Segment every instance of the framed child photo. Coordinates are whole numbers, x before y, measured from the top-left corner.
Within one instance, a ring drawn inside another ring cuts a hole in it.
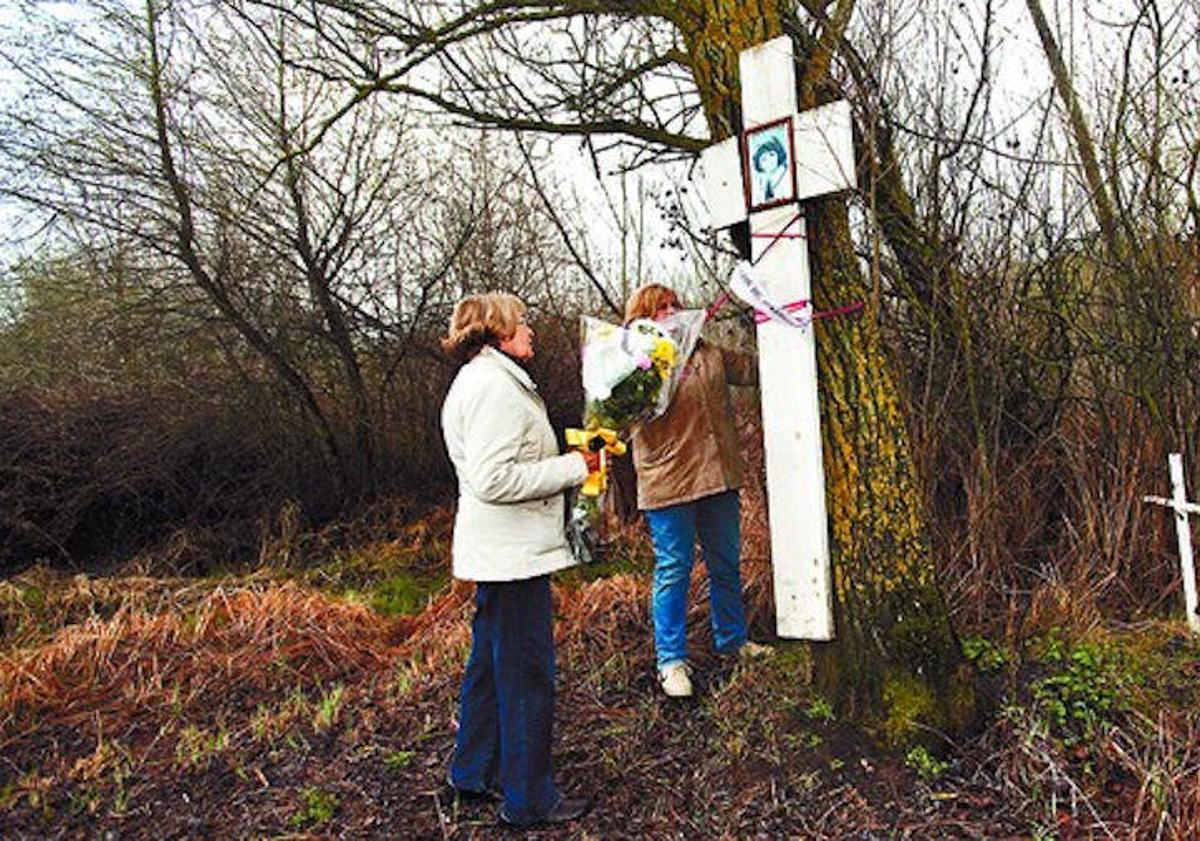
[[[748,208],[751,212],[796,201],[796,179],[792,121],[790,116],[745,131],[743,137],[745,160],[745,191]]]

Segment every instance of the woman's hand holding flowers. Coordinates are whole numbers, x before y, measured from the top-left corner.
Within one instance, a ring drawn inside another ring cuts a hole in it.
[[[661,323],[648,319],[635,319],[623,327],[587,317],[583,319],[582,350],[582,376],[585,395],[583,429],[568,430],[568,444],[590,451],[589,441],[597,436],[603,439],[601,448],[614,455],[624,455],[625,443],[634,425],[665,413],[679,379],[681,364],[686,361],[697,341],[705,312],[698,310],[678,313]],[[569,519],[568,536],[577,557],[584,562],[594,559],[599,540],[600,497],[605,490],[606,478],[603,460],[594,468],[591,474],[578,494]]]
[[[601,468],[601,451],[581,450],[577,450],[583,457],[587,466],[589,474],[597,473]]]

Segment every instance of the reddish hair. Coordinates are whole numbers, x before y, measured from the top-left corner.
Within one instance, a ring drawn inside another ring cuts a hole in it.
[[[674,290],[664,285],[655,283],[649,283],[638,288],[628,300],[625,310],[625,324],[640,318],[653,318],[661,306],[667,303],[671,303],[677,308],[681,308],[678,296]]]

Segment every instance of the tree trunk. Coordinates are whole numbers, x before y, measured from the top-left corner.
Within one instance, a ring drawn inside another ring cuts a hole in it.
[[[910,454],[906,422],[865,279],[856,260],[844,202],[825,199],[808,207],[810,258],[814,280],[815,305],[819,309],[859,300],[869,303],[863,316],[818,323],[817,344],[824,450],[838,636],[835,642],[818,650],[818,679],[841,706],[869,721],[877,721],[888,740],[900,743],[915,735],[912,728],[918,721],[945,731],[959,730],[973,715],[973,698],[938,582],[928,535],[924,499]]]
[[[1070,128],[1081,163],[1088,192],[1103,236],[1111,254],[1118,259],[1122,254],[1120,239],[1112,203],[1102,177],[1093,140],[1072,82],[1071,76],[1057,42],[1038,0],[1025,0],[1036,29],[1055,82],[1055,87],[1067,111]]]
[[[973,693],[938,585],[928,536],[924,499],[915,474],[895,380],[881,342],[874,299],[854,253],[845,200],[830,197],[806,205],[815,303],[818,309],[861,300],[868,305],[864,315],[819,324],[817,338],[822,421],[837,625],[837,640],[817,647],[817,678],[821,688],[849,714],[874,728],[889,742],[900,744],[919,738],[923,725],[948,733],[962,728],[974,713]],[[790,4],[779,0],[700,0],[688,6],[697,27],[683,33],[714,140],[741,130],[736,56],[740,50],[782,33]],[[797,44],[802,102],[827,86],[808,72],[814,65]],[[828,71],[828,36],[812,40],[820,74]],[[837,8],[826,17],[832,27],[844,25],[847,9]]]
[[[376,464],[373,426],[366,386],[349,325],[339,303],[335,300],[329,268],[330,254],[320,254],[311,237],[308,207],[294,153],[282,128],[284,116],[280,114],[281,150],[285,156],[285,179],[293,205],[296,224],[295,244],[303,266],[309,290],[323,318],[326,328],[326,336],[335,349],[345,377],[344,384],[351,396],[351,424],[353,431],[352,474],[346,477],[345,491],[355,499],[372,499],[376,491]]]

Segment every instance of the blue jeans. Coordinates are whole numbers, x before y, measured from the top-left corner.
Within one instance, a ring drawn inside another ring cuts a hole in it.
[[[555,669],[550,582],[548,575],[531,579],[508,582],[478,582],[476,593],[476,611],[472,626],[473,642],[461,687],[459,725],[449,779],[457,789],[478,792],[498,788],[503,794],[504,817],[517,824],[541,820],[562,799],[553,781],[551,749],[555,686]]]
[[[655,632],[656,660],[659,668],[687,659],[686,632],[687,597],[694,556],[694,544],[698,535],[710,582],[711,618],[715,648],[722,653],[735,653],[747,640],[746,618],[742,601],[740,571],[740,509],[738,492],[731,490],[689,502],[645,512],[656,556],[651,606]]]

